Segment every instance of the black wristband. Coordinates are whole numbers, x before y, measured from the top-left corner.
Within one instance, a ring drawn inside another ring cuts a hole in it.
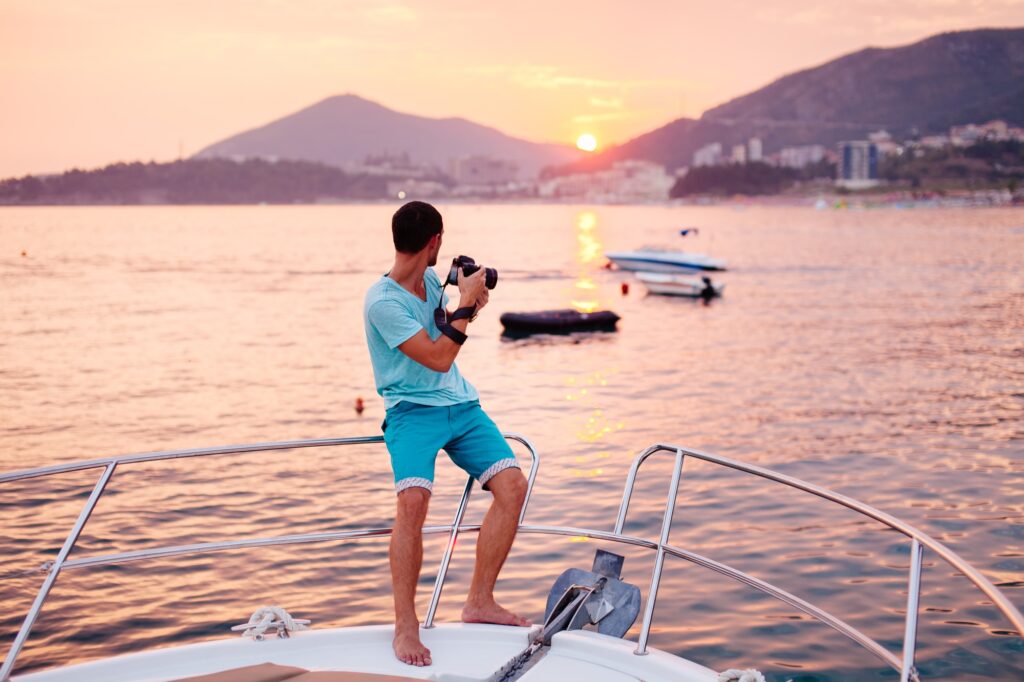
[[[462,332],[459,331],[449,324],[438,325],[439,331],[460,346],[467,340],[468,336]]]
[[[451,321],[455,321],[463,319],[471,319],[475,316],[476,310],[476,306],[467,306],[456,309],[448,318]]]

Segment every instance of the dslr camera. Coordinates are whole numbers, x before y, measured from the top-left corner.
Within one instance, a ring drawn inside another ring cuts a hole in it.
[[[446,284],[458,285],[458,272],[461,269],[464,276],[468,276],[478,271],[481,267],[470,257],[461,255],[453,260],[446,280]],[[492,268],[484,268],[485,272],[485,285],[487,289],[494,289],[497,283],[498,275],[497,271]]]

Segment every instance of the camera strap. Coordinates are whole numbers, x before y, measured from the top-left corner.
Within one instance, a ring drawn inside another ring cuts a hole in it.
[[[467,340],[468,336],[464,333],[454,328],[449,321],[454,321],[471,318],[475,313],[475,306],[469,306],[460,308],[453,312],[449,318],[444,307],[444,290],[447,285],[447,283],[441,287],[441,294],[438,307],[434,311],[434,318],[435,324],[441,333],[449,338],[458,345],[462,345]]]
[[[451,322],[463,319],[471,319],[475,316],[476,310],[476,306],[467,306],[456,309],[450,316],[449,321]]]

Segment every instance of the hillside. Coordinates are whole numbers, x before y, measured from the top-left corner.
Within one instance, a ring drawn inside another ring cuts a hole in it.
[[[628,158],[652,160],[671,169],[690,165],[694,151],[707,144],[720,141],[725,149],[756,136],[761,138],[767,155],[785,146],[821,143],[829,147],[842,140],[863,138],[868,132],[884,128],[898,137],[941,132],[954,125],[1000,118],[1019,126],[1024,125],[1024,29],[986,29],[941,34],[901,48],[868,48],[836,59],[823,65],[787,75],[758,90],[706,111],[700,119],[680,119],[578,164],[572,164],[548,171],[558,174],[608,167],[615,161]]]
[[[312,161],[337,166],[362,162],[369,155],[407,153],[413,162],[448,169],[449,160],[462,156],[483,155],[513,161],[519,165],[521,178],[532,178],[543,166],[566,163],[578,159],[581,153],[570,147],[535,143],[511,137],[496,130],[459,118],[434,119],[397,112],[357,96],[349,94],[331,97],[298,112],[208,146],[196,154],[194,158],[237,157],[274,157],[283,159]]]
[[[1001,118],[1024,125],[1024,29],[988,29],[937,35],[908,46],[888,49],[868,48],[805,71],[786,76],[760,90],[707,111],[702,118],[723,123],[766,121],[781,125],[826,124],[873,128],[886,127],[895,134],[906,135],[916,128],[924,134],[946,131],[950,126],[984,119]]]
[[[224,159],[192,159],[168,163],[119,163],[93,170],[72,170],[54,176],[28,176],[0,181],[0,205],[88,205],[310,203],[318,201],[376,199],[384,195],[388,178],[381,176],[352,175],[334,167],[309,162],[283,161],[275,163],[254,159],[238,163]]]

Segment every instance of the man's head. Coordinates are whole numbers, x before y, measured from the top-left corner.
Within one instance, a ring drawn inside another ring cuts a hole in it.
[[[397,251],[409,255],[417,254],[426,248],[430,248],[428,265],[432,266],[436,264],[443,231],[443,223],[441,215],[436,208],[426,202],[412,201],[399,208],[393,216],[392,223],[393,241]]]

